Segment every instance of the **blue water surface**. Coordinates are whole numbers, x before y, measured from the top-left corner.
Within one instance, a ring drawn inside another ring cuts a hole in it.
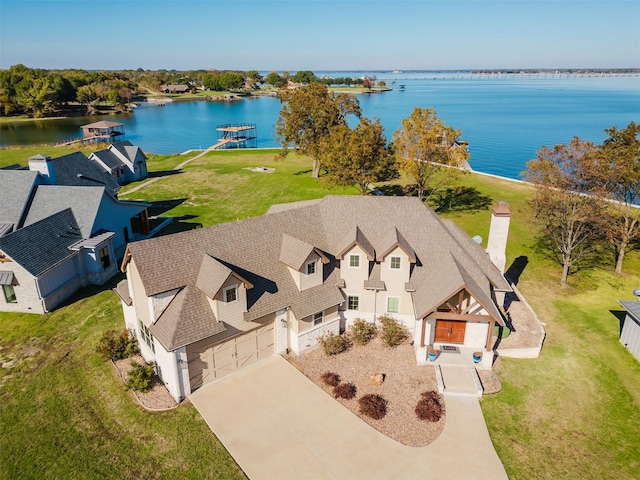
[[[370,118],[379,118],[389,139],[416,107],[435,108],[437,115],[447,124],[461,131],[461,138],[468,141],[471,155],[470,165],[475,170],[518,179],[526,164],[543,145],[550,146],[569,142],[574,136],[600,144],[606,137],[604,129],[614,126],[624,128],[631,120],[640,123],[640,76],[504,75],[480,75],[425,72],[407,73],[377,72],[377,79],[385,81],[393,90],[388,92],[358,96],[364,115]],[[233,102],[194,101],[169,103],[164,108],[144,103],[132,113],[113,117],[81,117],[66,119],[0,124],[1,146],[57,142],[80,135],[79,126],[102,119],[115,120],[125,124],[126,139],[150,153],[173,153],[209,147],[217,141],[216,126],[228,123],[254,123],[257,127],[257,147],[280,147],[275,138],[275,125],[282,105],[276,98],[264,97]],[[361,76],[365,72],[330,72],[334,76]]]

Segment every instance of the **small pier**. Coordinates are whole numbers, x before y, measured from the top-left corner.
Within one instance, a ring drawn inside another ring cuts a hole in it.
[[[257,148],[257,143],[256,124],[225,124],[216,127],[218,142],[209,149],[228,148]]]

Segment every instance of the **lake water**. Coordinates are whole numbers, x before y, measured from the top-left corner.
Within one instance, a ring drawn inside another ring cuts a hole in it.
[[[435,108],[438,115],[446,124],[462,131],[461,138],[468,141],[471,155],[470,164],[474,170],[518,179],[526,164],[543,145],[550,146],[569,142],[574,135],[599,144],[607,137],[603,129],[613,127],[624,128],[631,120],[640,123],[640,75],[625,76],[517,75],[481,75],[422,72],[409,74],[399,73],[376,73],[378,80],[384,80],[394,90],[382,93],[358,96],[364,115],[370,118],[379,118],[389,139],[404,119],[410,115],[414,107]],[[85,117],[0,124],[0,144],[4,146],[55,142],[79,136],[81,125],[103,119],[115,120],[125,124],[125,138],[150,153],[172,153],[209,147],[217,141],[216,126],[227,123],[256,123],[258,147],[279,147],[275,139],[275,126],[281,106],[277,99],[265,97],[234,102],[174,102],[161,107],[145,103],[132,114],[106,117]],[[361,76],[366,72],[330,72],[334,76]]]

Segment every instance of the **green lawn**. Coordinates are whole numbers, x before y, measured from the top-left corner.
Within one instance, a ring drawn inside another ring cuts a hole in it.
[[[529,202],[531,189],[517,183],[467,174],[459,181],[494,201],[507,200],[513,210],[506,264],[527,257],[518,285],[546,325],[547,336],[541,357],[535,360],[500,359],[495,367],[504,385],[501,393],[483,398],[481,403],[494,444],[511,479],[640,479],[640,434],[640,364],[618,343],[619,320],[611,311],[620,311],[617,299],[632,299],[631,291],[640,285],[640,252],[630,254],[625,263],[625,276],[611,274],[613,259],[603,259],[602,265],[569,278],[570,288],[559,289],[560,268],[536,249]],[[116,376],[113,367],[95,354],[95,345],[105,330],[123,327],[122,314],[115,294],[105,288],[83,290],[67,305],[45,316],[0,313],[0,426],[0,478],[242,478],[242,473],[188,402],[168,413],[147,413],[138,406]],[[145,198],[166,214],[181,217],[181,223],[208,225],[263,214],[271,204],[315,198],[331,193],[357,194],[355,189],[330,189],[310,177],[310,162],[294,155],[282,162],[272,161],[276,150],[214,151],[188,165],[181,173],[170,175],[125,198]],[[460,210],[444,213],[472,235],[488,236],[489,210]],[[189,156],[150,156],[149,169],[153,172],[166,172]],[[0,163],[10,151],[12,158],[29,158],[31,149],[1,150]],[[254,173],[244,168],[259,166],[275,168],[275,173]]]

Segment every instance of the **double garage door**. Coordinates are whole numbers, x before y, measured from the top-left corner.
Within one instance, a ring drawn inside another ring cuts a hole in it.
[[[191,389],[193,391],[205,384],[222,377],[236,370],[273,354],[275,350],[274,345],[274,322],[264,326],[220,342],[198,342],[187,347],[187,355]]]

